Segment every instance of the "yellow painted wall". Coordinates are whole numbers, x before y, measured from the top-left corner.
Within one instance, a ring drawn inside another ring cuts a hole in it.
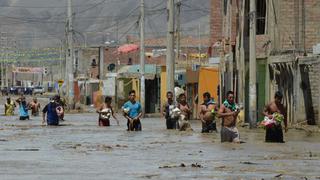
[[[138,79],[132,79],[132,90],[135,90],[136,94],[136,100],[140,101],[140,80]]]
[[[164,103],[165,103],[167,99],[166,98],[167,85],[166,78],[166,67],[164,66],[162,67],[161,68],[161,73],[160,75],[161,79],[160,83],[161,85],[160,89],[161,93],[161,109],[162,111],[162,107]]]
[[[212,97],[214,97],[215,102],[217,102],[218,101],[217,90],[219,83],[219,69],[215,67],[202,67],[200,68],[199,77],[199,85],[198,89],[199,95],[199,103],[200,105],[203,101],[203,93],[208,92],[210,93]]]

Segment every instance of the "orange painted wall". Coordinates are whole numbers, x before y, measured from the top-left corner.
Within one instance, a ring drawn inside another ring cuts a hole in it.
[[[199,103],[200,105],[203,101],[203,93],[208,92],[210,93],[212,97],[214,97],[215,102],[217,102],[218,98],[217,94],[217,90],[219,83],[219,69],[215,67],[202,67],[200,68],[199,77],[199,85],[198,89],[199,95]]]

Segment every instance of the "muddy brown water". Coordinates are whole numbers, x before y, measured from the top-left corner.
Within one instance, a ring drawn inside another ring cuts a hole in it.
[[[7,117],[1,116],[0,125],[0,179],[84,179],[175,179],[301,179],[305,178],[312,179],[320,179],[320,134],[308,134],[303,131],[291,130],[285,135],[286,144],[276,144],[264,143],[264,133],[263,129],[251,130],[240,128],[241,138],[247,143],[239,144],[220,143],[219,134],[199,134],[201,124],[197,121],[192,121],[193,132],[180,132],[173,130],[166,130],[164,120],[159,118],[142,119],[143,132],[127,132],[125,119],[120,118],[120,126],[116,126],[115,121],[111,121],[112,127],[97,127],[97,114],[73,114],[66,116],[63,126],[55,127],[42,127],[40,117],[34,117],[28,121],[19,121],[17,117]]]

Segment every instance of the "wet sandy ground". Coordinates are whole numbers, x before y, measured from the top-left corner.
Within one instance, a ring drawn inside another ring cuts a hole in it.
[[[143,132],[127,132],[125,119],[120,118],[120,126],[116,126],[115,121],[111,121],[112,127],[97,127],[97,114],[74,114],[66,116],[63,126],[55,127],[42,127],[40,117],[34,117],[28,121],[19,121],[17,117],[0,117],[0,179],[72,179],[110,179],[114,180],[121,179],[226,179],[320,179],[320,134],[307,134],[303,131],[291,130],[285,136],[286,144],[272,144],[264,143],[264,131],[260,129],[256,130],[240,129],[241,137],[246,143],[238,144],[220,143],[219,134],[200,134],[200,122],[193,120],[192,125],[194,132],[180,132],[173,130],[165,130],[164,120],[157,118],[142,119]]]

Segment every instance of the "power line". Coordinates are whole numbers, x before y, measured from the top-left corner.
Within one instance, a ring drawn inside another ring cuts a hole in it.
[[[139,21],[135,22],[129,27],[127,31],[122,34],[123,35],[119,37],[118,40],[119,41],[126,35],[127,35],[130,30],[134,27],[137,28],[139,25]]]
[[[17,8],[32,9],[65,9],[68,7],[66,6],[29,6],[13,5],[1,5],[0,9],[1,8]],[[89,5],[87,4],[83,4],[79,5],[73,5],[73,7],[84,7]],[[119,2],[119,0],[107,0],[110,2]]]

